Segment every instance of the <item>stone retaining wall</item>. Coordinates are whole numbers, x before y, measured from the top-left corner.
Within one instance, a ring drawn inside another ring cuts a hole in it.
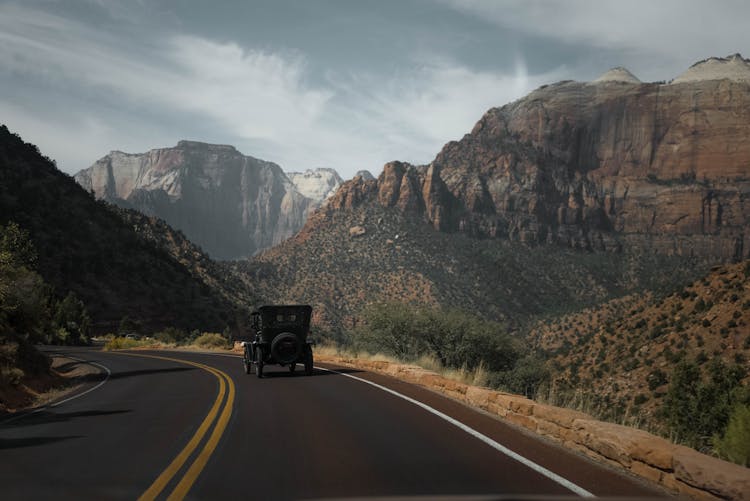
[[[520,396],[463,384],[419,367],[388,362],[357,359],[334,356],[317,355],[318,360],[367,370],[384,374],[437,391],[457,400],[484,410],[600,461],[628,470],[637,475],[662,485],[672,491],[697,499],[714,500],[719,499],[750,500],[750,469],[705,455],[687,447],[676,445],[664,439],[638,429],[600,421],[584,413],[542,404]]]

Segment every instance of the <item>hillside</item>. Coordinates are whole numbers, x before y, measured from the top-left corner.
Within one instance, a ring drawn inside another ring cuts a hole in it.
[[[633,420],[656,427],[663,427],[663,417],[659,415],[674,368],[679,361],[694,362],[705,371],[716,358],[727,364],[738,364],[746,368],[750,355],[750,261],[736,264],[717,266],[708,274],[666,297],[658,298],[651,294],[629,296],[610,301],[602,305],[540,323],[531,330],[529,338],[534,345],[548,355],[553,374],[554,391],[561,394],[577,389],[579,401],[584,400],[597,413],[620,419],[629,416]]]
[[[165,234],[158,238],[169,240],[173,250],[181,250],[180,258],[173,257],[168,246],[154,245],[153,230],[142,224],[139,232],[134,229],[134,221],[145,221],[137,217],[127,222],[119,210],[96,200],[69,176],[57,170],[53,162],[41,155],[35,146],[25,143],[4,126],[0,128],[0,225],[14,221],[29,233],[38,254],[37,270],[61,297],[72,291],[85,302],[91,317],[93,332],[115,331],[123,316],[139,319],[148,330],[174,325],[185,329],[222,330],[228,326],[237,330],[236,304],[228,292],[217,292],[218,280],[205,255],[186,241]]]
[[[322,324],[344,326],[356,321],[357,312],[369,302],[384,300],[410,301],[460,307],[488,318],[507,320],[514,329],[534,317],[558,315],[636,291],[669,292],[708,271],[711,265],[746,258],[750,253],[750,148],[746,140],[750,133],[750,82],[732,77],[738,58],[714,60],[709,77],[668,84],[642,83],[624,68],[613,69],[594,82],[561,82],[539,88],[520,100],[488,111],[460,141],[447,143],[429,165],[416,166],[396,161],[386,164],[377,180],[358,176],[343,184],[296,237],[238,267],[265,297],[317,303]]]
[[[471,238],[467,235],[439,232],[416,217],[377,204],[363,205],[344,211],[335,209],[344,193],[338,192],[329,202],[328,206],[316,212],[298,235],[249,261],[233,263],[242,277],[262,297],[275,301],[308,302],[314,304],[317,324],[329,328],[347,328],[356,324],[360,310],[367,304],[382,301],[399,301],[464,309],[487,319],[503,320],[514,330],[533,317],[573,311],[635,290],[667,288],[685,281],[700,269],[698,261],[684,257],[622,253],[584,253],[554,246],[529,247],[513,241]],[[669,270],[663,275],[655,270]]]

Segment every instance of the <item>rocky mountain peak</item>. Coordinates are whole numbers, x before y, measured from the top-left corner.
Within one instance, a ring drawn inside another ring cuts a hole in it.
[[[203,150],[212,150],[217,151],[224,150],[230,152],[238,152],[235,147],[230,145],[226,145],[214,144],[190,140],[179,140],[176,148],[180,149]]]
[[[594,81],[594,83],[617,82],[621,82],[635,84],[639,84],[642,82],[627,69],[623,67],[616,67],[607,71]]]
[[[685,254],[714,259],[738,259],[750,254],[750,131],[750,93],[746,82],[700,78],[689,85],[663,85],[633,82],[623,70],[614,70],[604,79],[628,78],[632,85],[597,85],[567,81],[541,87],[526,97],[486,113],[467,136],[446,145],[429,166],[413,166],[400,162],[390,162],[375,182],[352,181],[344,184],[329,205],[329,211],[373,204],[416,214],[438,230],[488,238],[502,238],[534,245],[555,244],[583,249],[617,251],[627,247],[669,254]],[[739,55],[705,64],[739,68],[747,64]]]
[[[234,259],[248,256],[278,243],[294,234],[302,227],[308,215],[318,204],[297,191],[278,165],[242,154],[232,146],[211,144],[193,141],[180,141],[175,147],[155,149],[141,154],[110,153],[74,176],[75,180],[88,191],[93,191],[96,197],[161,218],[206,250],[215,259]]]
[[[750,60],[743,58],[740,53],[736,53],[723,58],[719,57],[712,57],[698,62],[694,64],[687,70],[672,81],[673,84],[702,81],[707,80],[716,80],[727,79],[732,81],[750,83]]]
[[[354,178],[359,177],[366,181],[375,179],[375,178],[371,172],[367,170],[360,170],[355,174]]]
[[[318,168],[314,169],[309,169],[304,172],[290,172],[286,174],[287,176],[301,194],[320,204],[331,196],[343,182],[337,171],[331,168]]]

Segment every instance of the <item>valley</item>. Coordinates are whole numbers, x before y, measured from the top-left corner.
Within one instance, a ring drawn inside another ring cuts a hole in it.
[[[4,126],[0,130],[0,217],[9,265],[0,276],[0,322],[5,338],[4,384],[18,384],[28,372],[45,372],[44,360],[22,360],[36,342],[85,343],[92,334],[172,337],[171,344],[212,332],[225,341],[249,338],[249,312],[261,303],[303,303],[313,305],[313,332],[322,342],[339,350],[361,350],[363,333],[374,329],[372,310],[381,307],[383,326],[397,321],[394,304],[418,315],[426,334],[400,353],[370,342],[367,348],[411,363],[428,362],[442,369],[484,373],[483,384],[649,430],[708,453],[729,457],[729,422],[750,407],[748,364],[750,357],[750,145],[750,62],[737,55],[701,61],[670,82],[643,83],[622,67],[589,82],[564,81],[542,86],[522,98],[486,112],[467,135],[446,144],[428,165],[387,162],[377,178],[363,170],[346,182],[332,168],[285,174],[279,165],[242,154],[235,147],[182,140],[174,147],[133,154],[113,151],[73,177],[59,171],[52,160]],[[438,330],[444,344],[469,342],[450,330],[468,325],[489,333],[513,348],[510,360],[490,360],[499,350],[453,358],[435,350]],[[22,300],[8,293],[19,269],[36,284],[40,322],[31,329],[15,314]],[[87,336],[66,338],[68,319],[53,318],[67,296],[80,300]],[[35,263],[13,263],[12,226],[22,228],[36,254]],[[376,333],[399,337],[398,326]],[[690,424],[705,417],[698,432],[689,432]]]

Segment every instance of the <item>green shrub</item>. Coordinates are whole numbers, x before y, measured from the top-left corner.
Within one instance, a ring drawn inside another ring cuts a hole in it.
[[[639,394],[635,396],[634,401],[634,405],[639,406],[648,401],[648,396],[644,394]]]
[[[106,342],[104,349],[108,351],[113,350],[121,350],[130,349],[142,346],[146,343],[145,342],[134,339],[123,337],[115,337]]]
[[[740,365],[729,366],[717,358],[708,363],[705,378],[697,364],[683,361],[678,364],[673,373],[662,411],[670,430],[678,440],[704,452],[708,448],[711,437],[723,431],[727,425],[731,409],[738,403],[750,403],[750,397],[746,388],[741,383],[747,371]]]
[[[167,327],[161,331],[154,334],[153,337],[158,341],[166,344],[170,344],[177,343],[181,342],[187,338],[187,333],[183,330],[173,327]]]
[[[667,382],[667,375],[661,370],[657,368],[649,373],[646,377],[649,389],[653,391],[659,387]]]
[[[750,405],[737,404],[733,407],[726,430],[722,436],[715,436],[714,439],[715,450],[720,457],[733,462],[747,467],[750,466]]]
[[[491,372],[511,370],[522,352],[519,342],[504,332],[504,326],[496,322],[487,321],[456,309],[445,310],[427,307],[416,307],[402,303],[382,303],[369,306],[364,312],[365,325],[355,334],[355,347],[374,353],[382,352],[405,361],[412,361],[426,355],[435,357],[443,367],[473,370],[482,365]]]
[[[228,340],[225,337],[218,333],[204,333],[195,339],[194,344],[199,347],[208,349],[215,348],[228,348],[229,346]]]
[[[16,386],[20,384],[25,374],[22,370],[16,367],[4,368],[0,367],[0,383],[6,383],[11,385]]]
[[[550,373],[543,360],[532,354],[519,359],[515,365],[511,370],[497,373],[491,380],[492,386],[503,388],[512,393],[524,395],[530,398],[535,397],[541,386],[545,383],[549,381]]]

